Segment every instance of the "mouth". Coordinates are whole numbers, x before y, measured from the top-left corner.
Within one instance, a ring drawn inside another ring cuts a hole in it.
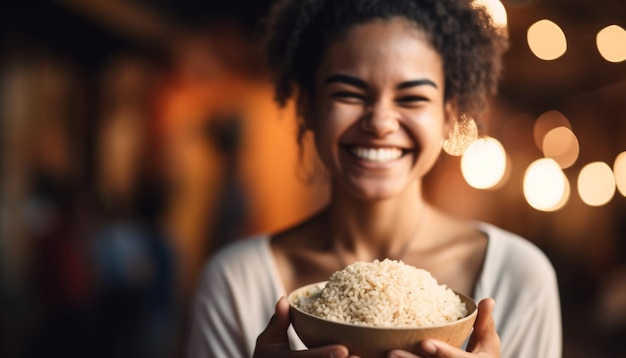
[[[411,151],[409,150],[396,147],[375,147],[353,146],[349,146],[345,149],[354,156],[359,159],[367,162],[378,163],[386,163],[391,162],[397,160],[409,152]]]

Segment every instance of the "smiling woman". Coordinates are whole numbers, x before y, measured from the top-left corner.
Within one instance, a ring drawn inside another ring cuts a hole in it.
[[[481,118],[488,95],[494,93],[506,40],[501,28],[495,27],[485,10],[464,0],[286,0],[277,2],[268,20],[267,56],[276,84],[276,100],[283,105],[292,98],[296,99],[301,133],[311,133],[320,159],[328,171],[331,183],[331,197],[328,206],[312,217],[284,231],[242,240],[220,251],[208,262],[195,299],[189,350],[191,357],[259,357],[292,356],[347,357],[350,353],[342,344],[307,349],[291,329],[287,302],[281,295],[308,284],[326,280],[335,272],[354,262],[394,259],[425,270],[444,285],[481,303],[470,342],[463,350],[435,340],[422,341],[412,352],[393,350],[389,356],[468,357],[476,355],[494,357],[559,357],[562,350],[559,299],[554,270],[544,254],[524,239],[485,223],[464,221],[433,207],[424,199],[422,181],[437,161],[443,142],[459,118]]]
[[[426,40],[423,34],[401,18],[372,21],[348,32],[345,36],[329,46],[318,70],[316,93],[310,113],[306,115],[306,125],[315,135],[316,148],[321,159],[330,172],[334,182],[345,191],[363,199],[385,199],[406,191],[417,192],[418,178],[424,175],[436,161],[445,132],[453,117],[451,102],[444,104],[444,75],[440,56]]]

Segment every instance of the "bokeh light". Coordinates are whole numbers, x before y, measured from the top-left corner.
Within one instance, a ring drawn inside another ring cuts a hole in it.
[[[484,6],[487,10],[491,16],[495,25],[501,27],[507,27],[507,13],[505,8],[501,1],[497,0],[474,0],[472,5]]]
[[[617,188],[622,195],[626,197],[626,150],[617,155],[616,159],[615,159],[613,171],[614,171],[615,179]]]
[[[556,128],[561,127],[565,127],[571,129],[571,125],[569,121],[566,116],[562,113],[556,110],[551,110],[545,112],[539,116],[535,122],[533,129],[533,133],[534,139],[538,149],[543,152],[543,145],[544,139],[547,133]]]
[[[460,120],[454,122],[454,125],[443,144],[443,150],[447,153],[453,156],[461,156],[465,151],[478,137],[478,130],[477,125],[474,119],[462,113]]]
[[[626,60],[626,30],[617,25],[611,25],[604,28],[597,33],[596,40],[597,49],[604,59],[610,62],[621,62]]]
[[[555,23],[546,19],[538,21],[529,27],[527,34],[527,42],[534,55],[543,60],[553,60],[562,56],[567,51],[567,40],[565,35],[561,28]]]
[[[579,157],[579,142],[575,134],[568,127],[557,127],[548,132],[545,136],[543,142],[543,152],[545,157],[552,158],[559,164],[561,168],[567,168],[573,165]]]
[[[527,168],[524,177],[523,190],[525,198],[531,207],[541,211],[556,211],[563,207],[569,199],[570,193],[570,185],[559,164],[554,160],[550,158],[543,158],[535,161]]]
[[[462,174],[467,183],[471,186],[478,189],[490,189],[497,185],[502,179],[506,171],[507,160],[507,156],[503,146],[499,141],[491,137],[482,137],[473,142],[467,149],[463,155],[461,161],[461,168]]]
[[[581,169],[578,179],[578,188],[579,194],[584,203],[590,206],[602,206],[609,202],[614,196],[616,187],[614,174],[608,164],[601,162],[594,162],[588,164]]]

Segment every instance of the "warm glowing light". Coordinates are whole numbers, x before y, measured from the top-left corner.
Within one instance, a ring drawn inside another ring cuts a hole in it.
[[[447,153],[454,156],[461,156],[465,151],[478,137],[478,131],[476,123],[473,118],[466,115],[462,115],[459,121],[455,121],[454,125],[443,144],[443,150]]]
[[[543,147],[544,139],[547,133],[554,129],[558,127],[565,127],[571,129],[570,121],[561,112],[554,110],[550,110],[540,115],[537,119],[534,125],[533,130],[533,134],[536,145],[539,150],[543,151]]]
[[[543,141],[543,150],[544,156],[553,159],[563,168],[567,168],[574,164],[578,157],[579,153],[579,143],[577,138],[573,132],[567,127],[557,127],[546,134]]]
[[[558,58],[566,52],[567,48],[567,42],[565,34],[559,26],[550,20],[544,19],[537,22],[530,26],[527,32],[527,38],[528,44],[532,52],[539,58],[543,60],[553,60]]]
[[[593,162],[582,168],[578,178],[578,190],[581,198],[587,205],[594,206],[602,206],[609,202],[614,196],[616,187],[614,174],[608,164],[601,162]]]
[[[563,207],[569,199],[570,193],[570,187],[569,182],[558,164],[555,160],[548,158],[542,158],[532,163],[527,169],[524,177],[523,190],[525,198],[531,207],[541,211],[556,211]]]
[[[487,12],[491,15],[493,22],[496,26],[503,27],[507,27],[507,13],[505,8],[501,1],[497,0],[474,0],[473,3],[475,5],[482,6],[486,8]]]
[[[564,192],[562,196],[560,201],[553,207],[552,211],[556,211],[561,209],[568,202],[571,195],[571,186],[569,181],[567,177],[563,173],[563,180],[565,185]]]
[[[596,37],[596,44],[599,52],[604,59],[610,62],[621,62],[626,60],[626,30],[617,25],[610,25],[599,31]]]
[[[473,187],[479,189],[488,189],[497,185],[502,179],[506,170],[506,153],[503,146],[498,140],[490,137],[484,137],[476,140],[469,146],[463,155],[461,161],[461,169],[463,176],[468,184]]]
[[[616,185],[620,193],[624,196],[626,196],[626,150],[617,156],[615,160],[613,169],[615,177]]]

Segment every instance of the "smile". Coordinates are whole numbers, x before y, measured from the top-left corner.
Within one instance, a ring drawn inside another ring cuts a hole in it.
[[[366,161],[380,163],[390,162],[399,159],[404,153],[403,149],[395,148],[370,148],[364,147],[354,146],[349,148],[349,152],[358,158]]]

